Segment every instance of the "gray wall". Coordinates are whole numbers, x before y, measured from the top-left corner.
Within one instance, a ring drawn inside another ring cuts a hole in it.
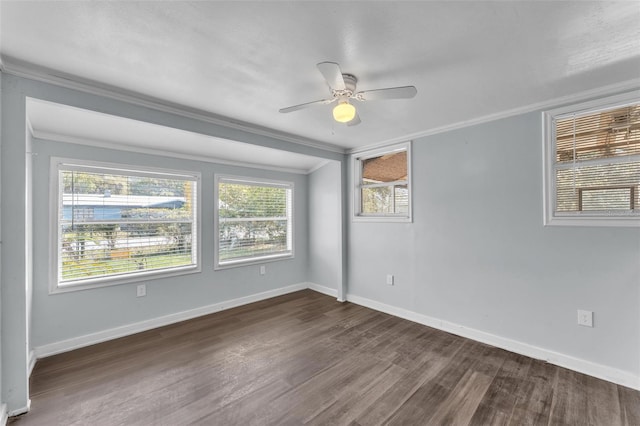
[[[2,396],[10,414],[26,410],[29,395],[28,390],[28,358],[29,349],[27,311],[29,303],[27,298],[30,275],[27,256],[31,242],[27,240],[28,233],[27,194],[27,164],[25,160],[27,148],[25,109],[25,98],[18,82],[2,72],[2,120],[0,156],[2,211],[0,226],[2,230],[1,275],[0,279],[2,296],[1,318],[2,334]]]
[[[28,399],[28,348],[110,328],[305,281],[332,287],[336,258],[322,259],[334,242],[323,232],[334,227],[315,210],[337,181],[351,175],[343,162],[337,175],[330,166],[316,171],[308,177],[34,140],[33,237],[33,259],[28,254],[30,249],[28,201],[27,134],[25,127],[25,95],[36,98],[206,134],[341,161],[344,156],[112,99],[2,73],[0,178],[2,246],[0,261],[0,351],[2,396],[10,411],[24,408]],[[413,223],[339,223],[343,247],[350,246],[338,262],[347,274],[336,278],[339,298],[348,284],[349,293],[393,306],[640,375],[640,228],[542,227],[542,196],[541,117],[537,112],[419,139],[413,145]],[[149,281],[146,298],[135,298],[135,283],[49,296],[46,285],[46,246],[48,239],[48,157],[52,155],[82,158],[202,171],[202,274]],[[212,215],[213,172],[218,172],[281,179],[291,177],[296,183],[296,259],[267,264],[267,275],[260,277],[257,266],[213,272]],[[595,328],[576,326],[576,309],[595,310]],[[32,340],[29,344],[29,286],[33,269]],[[347,194],[351,181],[340,196],[345,218],[352,200]],[[396,275],[395,287],[385,285],[385,274]]]
[[[339,161],[345,155],[224,126],[192,116],[180,115],[110,96],[104,96],[1,73],[2,82],[1,176],[2,213],[1,218],[2,240],[0,288],[1,300],[1,324],[2,398],[11,413],[25,411],[28,401],[28,368],[29,350],[40,345],[165,315],[306,281],[308,261],[307,206],[307,177],[248,168],[227,166],[34,140],[34,166],[33,209],[29,209],[29,173],[25,157],[28,149],[28,132],[26,128],[25,99],[30,97],[228,139]],[[53,155],[201,171],[203,200],[202,219],[202,273],[148,281],[147,297],[136,299],[134,283],[104,288],[49,296],[46,284],[46,246],[48,242],[48,156]],[[296,220],[295,259],[268,263],[266,276],[259,276],[258,266],[234,268],[213,273],[213,172],[292,180],[296,183]],[[29,292],[32,272],[33,270],[33,295]],[[32,239],[29,228],[33,222],[34,227]],[[34,213],[31,221],[28,209]],[[33,239],[33,257],[30,246]]]
[[[341,163],[332,161],[315,171],[309,175],[309,238],[308,242],[309,250],[308,281],[335,290],[337,295],[338,289],[342,280],[342,196]]]
[[[0,243],[0,417],[2,414],[2,408],[6,408],[5,403],[6,399],[4,393],[4,388],[2,384],[2,372],[3,368],[2,355],[2,304],[2,254],[2,247]],[[0,72],[0,201],[1,199],[2,167],[1,166],[1,150],[3,138],[3,126],[2,103],[3,84],[2,75]],[[2,235],[1,222],[2,212],[0,209],[0,235]]]
[[[640,228],[568,227],[543,227],[541,113],[523,115],[418,139],[413,144],[413,224],[351,222],[349,246],[349,293],[432,317],[638,375],[640,355]],[[577,309],[594,310],[595,328],[587,328],[576,325]],[[385,285],[385,273],[396,275],[396,286]]]
[[[34,265],[33,332],[32,346],[36,347],[63,340],[246,296],[307,281],[307,228],[307,176],[170,158],[34,139],[34,206]],[[202,172],[201,193],[201,273],[192,274],[147,281],[147,297],[136,298],[136,286],[140,282],[74,292],[48,295],[48,286],[49,190],[49,163],[52,156],[95,160],[153,167]],[[266,274],[261,276],[258,264],[214,271],[213,235],[214,173],[220,173],[290,181],[294,182],[294,259],[266,263]]]

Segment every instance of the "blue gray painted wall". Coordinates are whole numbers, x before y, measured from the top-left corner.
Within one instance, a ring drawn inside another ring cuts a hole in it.
[[[541,113],[536,112],[504,119],[418,139],[413,144],[413,223],[350,223],[348,293],[416,313],[626,372],[637,378],[640,372],[640,228],[570,227],[543,227],[542,156]],[[577,309],[594,310],[595,328],[586,328],[577,325]],[[395,274],[395,286],[385,284],[385,274]]]
[[[307,176],[301,175],[171,158],[33,139],[33,155],[28,144],[30,138],[26,123],[26,97],[30,97],[228,139],[339,161],[343,161],[344,155],[220,125],[196,118],[189,114],[181,115],[107,96],[103,96],[1,73],[2,90],[1,181],[2,206],[12,206],[3,208],[0,225],[2,230],[1,279],[1,334],[2,388],[1,401],[6,402],[9,413],[17,414],[28,408],[28,385],[29,353],[34,347],[123,325],[156,318],[222,301],[249,296],[264,291],[306,281],[308,265],[308,223]],[[50,155],[198,171],[202,173],[202,273],[147,281],[147,297],[135,298],[135,283],[49,296],[47,287],[48,203],[48,159]],[[213,272],[213,173],[224,173],[295,181],[295,259],[268,263],[266,275],[260,276],[258,266],[240,267]],[[34,160],[34,171],[30,173],[25,158]],[[31,178],[33,178],[33,209],[29,191]],[[30,289],[33,275],[33,295]]]
[[[307,175],[293,174],[178,159],[34,139],[34,222],[34,260],[33,331],[32,348],[92,333],[242,297],[307,281],[308,248]],[[201,172],[201,215],[200,220],[201,272],[147,281],[147,297],[136,298],[136,286],[140,282],[73,292],[48,295],[49,211],[49,165],[51,156],[128,164],[141,166]],[[214,271],[213,235],[214,173],[287,181],[294,182],[294,259],[265,263],[267,273],[260,276],[258,264]]]
[[[335,291],[337,296],[342,277],[342,202],[341,198],[342,188],[340,171],[341,163],[332,161],[315,171],[309,175],[309,238],[308,242],[309,250],[308,281],[328,288]]]
[[[350,175],[343,155],[255,134],[98,95],[4,74],[1,78],[0,189],[3,207],[0,219],[2,242],[0,277],[0,359],[1,399],[13,413],[27,407],[29,349],[53,342],[296,283],[310,281],[349,294],[527,344],[640,376],[640,228],[543,227],[541,113],[530,113],[418,139],[413,144],[413,223],[350,222],[351,182],[339,183]],[[148,282],[146,298],[135,298],[135,283],[50,296],[46,285],[48,230],[48,157],[52,155],[199,171],[202,175],[202,273]],[[28,132],[25,125],[25,100],[26,96],[225,138],[306,154],[336,161],[305,176],[38,140],[33,140],[33,173],[28,172]],[[296,259],[267,264],[267,275],[260,276],[256,265],[213,272],[213,196],[213,174],[217,172],[295,181],[296,185]],[[576,326],[576,309],[595,311],[595,328]],[[329,236],[338,227],[342,233],[341,256],[324,258],[334,241]],[[341,204],[344,220],[322,221],[323,209],[333,210],[329,203]],[[33,208],[29,207],[29,178],[33,178]],[[395,274],[395,286],[385,284],[385,274]],[[331,191],[341,192],[335,200]]]

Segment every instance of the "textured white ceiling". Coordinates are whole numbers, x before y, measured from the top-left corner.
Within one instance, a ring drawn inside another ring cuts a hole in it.
[[[26,2],[1,1],[0,6],[0,52],[6,70],[22,62],[220,116],[325,143],[351,148],[394,141],[518,108],[640,78],[640,2],[531,1],[497,2],[342,2],[126,2]],[[279,108],[327,97],[329,91],[315,65],[322,61],[340,62],[343,71],[358,76],[360,90],[414,84],[419,91],[415,99],[382,101],[357,104],[362,124],[350,128],[332,121],[329,105],[286,114],[277,113]]]

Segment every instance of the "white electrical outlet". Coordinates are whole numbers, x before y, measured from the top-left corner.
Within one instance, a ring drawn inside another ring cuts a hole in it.
[[[386,281],[387,285],[393,286],[394,284],[394,276],[392,274],[388,274],[386,277]]]
[[[266,266],[264,265],[260,265],[260,270],[259,268],[260,274],[261,275],[265,275],[266,273]]]
[[[141,284],[137,286],[137,297],[142,297],[146,296],[146,286],[145,284]]]
[[[593,312],[591,311],[583,310],[579,310],[577,311],[578,319],[578,325],[580,325],[588,327],[593,327]]]

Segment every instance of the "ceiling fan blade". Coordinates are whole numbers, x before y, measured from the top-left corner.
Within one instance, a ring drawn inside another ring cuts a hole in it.
[[[360,124],[361,122],[359,115],[356,113],[355,117],[350,121],[346,123],[348,127],[349,126],[354,126]]]
[[[330,89],[335,90],[345,90],[346,88],[342,73],[338,64],[331,62],[323,62],[317,64],[318,69],[322,74],[329,85]]]
[[[337,99],[333,98],[335,99],[328,99],[310,102],[293,106],[285,108],[280,109],[279,112],[282,113],[287,113],[314,106],[319,105],[324,105],[329,104],[335,101]]]
[[[402,87],[398,87],[364,91],[356,93],[352,98],[362,101],[389,99],[398,99],[413,98],[417,93],[417,89],[413,86],[404,86]]]

